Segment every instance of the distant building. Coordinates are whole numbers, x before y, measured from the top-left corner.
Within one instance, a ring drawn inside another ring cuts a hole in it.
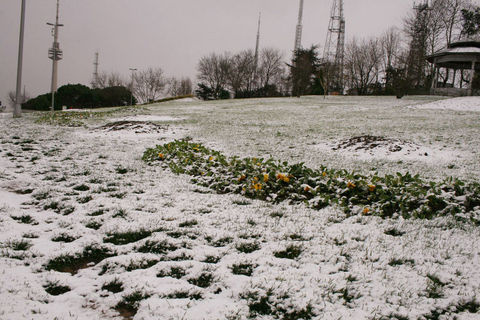
[[[437,95],[456,96],[465,96],[480,95],[480,40],[476,39],[464,39],[452,43],[446,48],[442,49],[435,53],[427,57],[427,61],[434,65],[434,70],[431,89],[431,94]]]

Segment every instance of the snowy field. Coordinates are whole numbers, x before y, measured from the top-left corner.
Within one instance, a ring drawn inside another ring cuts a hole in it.
[[[146,148],[187,137],[230,156],[273,158],[291,163],[302,162],[313,169],[323,165],[331,168],[383,175],[397,172],[417,174],[429,181],[440,181],[450,176],[477,183],[480,177],[480,98],[441,99],[433,97],[405,97],[400,100],[389,97],[305,97],[301,98],[236,100],[212,102],[177,101],[108,113],[100,117],[77,117],[74,127],[38,123],[39,114],[29,113],[19,120],[3,113],[0,118],[0,319],[336,319],[480,319],[480,227],[446,217],[425,220],[396,218],[390,219],[359,215],[348,217],[335,205],[316,211],[302,204],[270,203],[231,194],[220,195],[191,183],[191,176],[175,174],[159,166],[146,164],[141,158]]]

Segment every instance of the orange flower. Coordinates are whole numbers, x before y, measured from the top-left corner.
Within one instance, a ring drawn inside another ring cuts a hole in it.
[[[265,174],[267,173],[263,174],[263,178],[264,182],[268,182],[269,180],[269,174]]]
[[[215,160],[214,159],[213,155],[212,157],[211,155],[208,160],[211,161]]]
[[[328,174],[325,172],[326,171],[322,172],[322,176],[324,177]]]
[[[375,191],[376,186],[371,184],[368,185],[368,190],[371,192]]]
[[[278,173],[276,177],[277,177],[277,180],[281,180],[287,183],[290,181],[289,175],[288,177],[287,175],[280,173]]]
[[[246,175],[241,175],[238,179],[239,182],[244,181],[246,179]]]
[[[163,153],[159,153],[158,156],[159,158],[163,160],[164,158],[164,154]]]
[[[351,189],[355,188],[356,186],[353,182],[349,181],[347,184],[347,187]]]
[[[304,191],[306,192],[308,192],[312,189],[308,186],[305,186]]]
[[[256,191],[260,191],[262,189],[262,185],[259,183],[257,183],[253,185],[253,187],[255,190]]]
[[[363,214],[368,214],[370,211],[371,210],[367,207],[366,206],[363,210]]]

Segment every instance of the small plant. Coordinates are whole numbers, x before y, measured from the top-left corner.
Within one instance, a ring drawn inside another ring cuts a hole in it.
[[[105,213],[105,209],[101,208],[102,209],[99,209],[89,214],[89,216],[99,216],[104,214]]]
[[[203,261],[202,259],[202,262],[211,264],[215,264],[219,262],[221,259],[221,257],[213,255],[207,255]]]
[[[48,294],[56,296],[59,295],[63,294],[67,292],[71,291],[71,288],[67,286],[61,285],[57,282],[48,282],[44,287],[45,290]]]
[[[21,223],[25,224],[29,224],[34,225],[39,224],[29,215],[23,215],[21,216],[11,216],[11,218]]]
[[[237,250],[244,253],[251,253],[255,251],[260,249],[260,244],[257,242],[242,242],[238,244],[237,243],[236,248]]]
[[[22,240],[15,240],[9,241],[6,243],[6,247],[10,248],[15,251],[25,251],[29,249],[32,245],[33,244],[29,241],[21,239]]]
[[[446,284],[440,280],[437,275],[431,274],[427,274],[427,288],[426,290],[428,299],[429,298],[435,299],[442,298],[443,296],[443,291],[442,293],[443,288]]]
[[[115,278],[115,279],[111,281],[104,284],[101,289],[104,290],[109,291],[113,293],[118,293],[124,291],[123,284],[119,279]]]
[[[164,254],[170,251],[174,251],[178,249],[177,245],[172,244],[165,240],[161,241],[153,241],[149,240],[144,243],[144,244],[137,248],[137,251],[143,253],[147,253]]]
[[[402,236],[406,233],[395,228],[390,228],[392,229],[388,229],[384,232],[387,236],[388,235],[396,237]]]
[[[86,268],[91,264],[96,264],[105,259],[116,255],[107,248],[96,245],[91,245],[84,248],[84,250],[80,253],[73,255],[65,254],[67,255],[61,255],[48,261],[45,267],[46,270],[53,270],[61,272],[67,272],[73,274],[77,274],[78,270]]]
[[[191,227],[197,225],[198,225],[198,224],[197,220],[187,220],[185,221],[180,223],[179,226],[180,227]]]
[[[90,221],[85,224],[85,227],[95,230],[97,230],[101,228],[102,224],[100,222],[93,220]]]
[[[152,231],[143,229],[139,229],[141,230],[133,230],[124,232],[108,233],[107,232],[107,237],[104,238],[104,242],[111,243],[117,245],[123,245],[131,243],[136,242],[145,238],[149,237],[152,233]]]
[[[117,167],[115,170],[118,174],[122,174],[122,175],[127,173],[128,171],[128,169],[126,168],[121,167]]]
[[[204,272],[195,278],[191,278],[187,280],[190,284],[203,288],[206,288],[210,286],[214,279],[212,274]]]
[[[226,236],[228,237],[224,237],[214,240],[215,241],[211,241],[212,246],[217,247],[223,247],[227,245],[233,241],[233,239],[234,238]]]
[[[184,291],[178,290],[180,291],[175,291],[165,296],[164,297],[164,298],[171,299],[185,299],[198,300],[202,299],[202,294],[199,292],[194,292]]]
[[[288,245],[285,250],[274,252],[274,256],[278,258],[293,259],[297,258],[302,252],[302,248],[301,246],[293,245]]]
[[[51,240],[54,242],[62,242],[69,243],[74,241],[78,238],[73,236],[72,236],[66,233],[63,233],[53,237]]]
[[[87,196],[77,198],[77,202],[81,204],[84,204],[89,202],[94,199],[93,198],[91,195],[87,195]]]
[[[388,265],[393,266],[397,266],[406,264],[413,265],[415,264],[415,261],[412,259],[407,259],[399,258],[401,259],[393,258],[389,261]]]
[[[125,218],[129,215],[128,214],[126,210],[122,208],[118,208],[118,210],[117,208],[112,216],[114,218]]]
[[[161,278],[166,277],[171,277],[176,279],[180,279],[186,275],[186,272],[184,268],[176,266],[172,266],[168,271],[164,270],[160,271],[157,275],[157,277]]]
[[[233,274],[238,275],[240,275],[251,276],[253,272],[256,267],[256,265],[249,263],[239,263],[241,264],[236,264],[232,265],[231,269]]]
[[[124,297],[115,307],[115,311],[116,310],[125,318],[133,318],[137,312],[141,301],[149,298],[151,295],[144,293],[140,291],[136,291]]]
[[[157,259],[143,259],[145,260],[135,261],[130,261],[130,262],[125,268],[125,270],[129,272],[134,270],[143,269],[147,269],[157,264],[160,261]]]
[[[90,187],[84,184],[80,184],[82,185],[78,185],[74,187],[73,186],[73,190],[80,191],[86,191],[90,190]]]

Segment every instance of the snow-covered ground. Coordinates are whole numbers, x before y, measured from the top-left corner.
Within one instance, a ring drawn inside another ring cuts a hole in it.
[[[317,212],[302,205],[278,204],[250,200],[237,195],[219,195],[191,183],[189,176],[175,175],[169,170],[145,164],[140,158],[147,148],[187,136],[229,155],[268,157],[294,162],[303,162],[314,168],[323,165],[367,173],[377,171],[381,174],[410,171],[428,179],[439,180],[452,175],[472,182],[480,179],[480,114],[473,106],[480,105],[480,98],[438,100],[432,97],[406,97],[400,100],[389,97],[305,97],[301,98],[236,100],[216,102],[177,101],[144,107],[136,116],[119,112],[104,118],[83,120],[85,127],[59,127],[35,123],[37,114],[27,114],[21,119],[0,117],[0,319],[219,319],[433,319],[437,313],[448,319],[479,319],[480,313],[470,313],[468,307],[480,302],[480,228],[445,218],[426,220],[385,219],[362,216],[346,217],[340,209],[331,206]],[[86,247],[102,248],[110,254],[102,259],[77,259]],[[115,126],[117,121],[131,121],[132,125]],[[61,256],[64,268],[52,265]],[[295,249],[289,258],[284,254],[288,248]],[[461,111],[450,106],[466,105]]]

